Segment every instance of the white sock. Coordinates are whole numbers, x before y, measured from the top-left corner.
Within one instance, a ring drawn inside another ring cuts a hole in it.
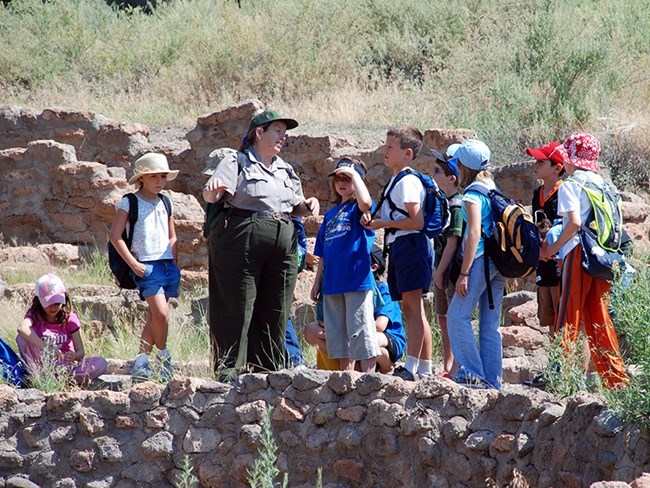
[[[413,356],[407,355],[405,364],[405,368],[411,373],[415,375],[417,370],[418,370],[418,365],[419,359]]]
[[[430,360],[419,359],[418,370],[417,369],[418,376],[430,376],[433,374],[432,367],[432,361]]]

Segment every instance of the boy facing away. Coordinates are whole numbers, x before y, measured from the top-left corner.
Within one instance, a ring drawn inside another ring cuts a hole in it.
[[[396,367],[394,374],[404,379],[413,381],[416,375],[423,377],[432,375],[432,340],[428,322],[425,313],[422,294],[428,292],[432,280],[433,252],[430,240],[422,231],[424,224],[423,205],[425,197],[425,190],[420,180],[416,175],[409,174],[399,180],[390,191],[390,198],[399,211],[393,210],[386,198],[380,210],[380,218],[374,218],[368,213],[363,214],[361,223],[371,230],[386,229],[385,242],[388,248],[389,260],[387,280],[392,299],[402,301],[402,308],[407,324],[407,354],[405,366]],[[397,175],[410,169],[410,164],[418,155],[422,146],[423,137],[418,129],[411,127],[404,127],[388,130],[384,152],[384,164],[393,170],[393,176],[383,191],[385,197]]]

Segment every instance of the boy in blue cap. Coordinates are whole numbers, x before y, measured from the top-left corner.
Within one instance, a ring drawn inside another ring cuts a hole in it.
[[[454,357],[449,338],[447,327],[447,311],[454,294],[454,287],[458,276],[459,264],[457,260],[457,255],[463,231],[462,204],[462,196],[459,191],[460,173],[457,165],[452,159],[460,144],[451,144],[444,154],[432,149],[431,153],[436,159],[432,178],[448,198],[450,210],[450,224],[443,234],[434,239],[435,266],[434,271],[434,294],[435,312],[440,329],[443,358],[443,370],[437,375],[451,379],[454,371]]]

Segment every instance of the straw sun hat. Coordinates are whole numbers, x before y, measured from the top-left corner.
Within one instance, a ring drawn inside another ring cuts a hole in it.
[[[150,174],[155,174],[166,173],[168,182],[175,179],[179,172],[178,170],[170,170],[167,159],[164,154],[154,153],[146,153],[134,162],[134,174],[129,180],[129,184],[135,184],[143,175]]]

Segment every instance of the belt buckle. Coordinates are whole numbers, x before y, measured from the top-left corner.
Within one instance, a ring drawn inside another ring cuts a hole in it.
[[[271,216],[274,220],[279,221],[283,220],[283,216],[281,212],[275,211],[271,213]]]

